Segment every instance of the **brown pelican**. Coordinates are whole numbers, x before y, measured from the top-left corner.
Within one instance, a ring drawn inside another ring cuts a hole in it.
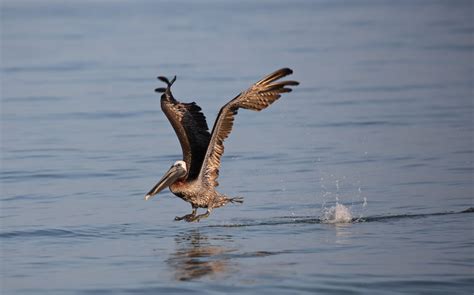
[[[196,221],[209,216],[212,210],[228,203],[243,203],[243,198],[231,198],[217,192],[219,168],[224,149],[223,143],[232,130],[234,118],[240,108],[258,111],[263,110],[279,98],[281,94],[293,90],[287,86],[295,86],[300,83],[293,81],[283,81],[277,82],[277,80],[291,74],[292,70],[288,68],[283,68],[265,77],[254,84],[248,89],[239,94],[220,109],[211,133],[209,133],[209,129],[201,109],[195,102],[189,103],[178,102],[171,93],[171,87],[176,80],[176,76],[170,81],[164,77],[157,78],[167,84],[167,88],[156,88],[156,92],[163,93],[161,97],[161,107],[174,129],[181,144],[183,155],[183,160],[176,161],[161,179],[145,196],[146,201],[168,186],[172,193],[192,205],[192,213],[179,217],[174,220]],[[205,208],[208,210],[203,214],[197,215],[197,208]]]

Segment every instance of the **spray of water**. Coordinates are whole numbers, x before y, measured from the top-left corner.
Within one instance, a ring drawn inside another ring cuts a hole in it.
[[[336,203],[336,205],[332,207],[326,208],[324,208],[323,213],[321,217],[321,222],[326,223],[334,224],[341,223],[351,223],[353,219],[352,214],[350,208],[345,206],[342,204]]]
[[[348,180],[345,176],[341,177],[331,174],[328,176],[320,178],[321,188],[323,192],[322,197],[321,215],[320,218],[321,222],[333,224],[347,223],[351,223],[363,217],[363,213],[367,207],[367,198],[362,193],[362,188],[359,181],[355,180]],[[345,205],[341,204],[341,200],[346,203],[350,200],[350,205]],[[347,196],[351,196],[349,200],[348,200]]]

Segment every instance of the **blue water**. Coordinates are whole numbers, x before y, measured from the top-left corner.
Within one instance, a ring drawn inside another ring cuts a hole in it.
[[[473,2],[469,1],[168,1],[1,1],[1,109],[0,294],[178,294],[182,293],[291,294],[317,293],[330,294],[473,294],[474,286],[474,198]],[[211,126],[221,105],[264,75],[287,65],[301,85],[262,113],[239,111],[222,163],[219,190],[227,195],[245,197],[245,203],[216,209],[208,219],[194,224],[173,221],[174,217],[191,212],[190,206],[166,191],[146,203],[143,196],[182,153],[173,130],[159,107],[159,97],[152,90],[163,85],[155,77],[178,75],[173,91],[178,99],[198,102]],[[348,220],[335,219],[335,208],[344,208]]]

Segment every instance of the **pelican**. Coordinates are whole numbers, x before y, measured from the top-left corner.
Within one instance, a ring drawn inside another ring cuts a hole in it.
[[[220,109],[211,133],[210,133],[205,117],[200,108],[195,102],[189,103],[181,103],[172,96],[171,87],[176,80],[176,76],[171,80],[161,76],[157,78],[167,84],[167,88],[156,88],[155,92],[161,93],[161,107],[175,131],[181,146],[184,159],[176,161],[159,181],[145,196],[145,200],[148,200],[168,186],[173,194],[192,205],[192,213],[179,217],[175,217],[176,221],[183,220],[190,222],[198,221],[209,216],[212,210],[228,203],[242,203],[244,198],[236,197],[232,198],[217,192],[219,169],[224,149],[223,141],[229,136],[233,126],[234,118],[240,108],[258,111],[265,109],[274,102],[284,93],[293,91],[287,86],[295,86],[300,83],[293,81],[276,81],[293,73],[290,68],[282,68],[265,77],[246,90],[239,94]],[[206,212],[202,214],[197,214],[197,208],[206,208]]]

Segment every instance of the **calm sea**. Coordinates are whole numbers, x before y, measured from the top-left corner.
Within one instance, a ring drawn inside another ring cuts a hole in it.
[[[198,294],[408,294],[472,294],[474,290],[474,160],[474,101],[473,96],[474,26],[472,1],[151,1],[31,1],[1,1],[1,45],[0,294],[181,294],[191,292]],[[281,67],[291,67],[300,86],[261,113],[242,110],[236,118],[233,132],[227,141],[219,179],[221,192],[246,198],[244,204],[216,209],[208,219],[194,224],[173,221],[174,217],[191,212],[191,206],[174,196],[167,190],[146,203],[143,197],[175,160],[182,159],[178,140],[160,108],[154,88],[163,86],[155,76],[178,76],[173,92],[178,99],[198,102],[211,126],[220,107],[256,80]]]

